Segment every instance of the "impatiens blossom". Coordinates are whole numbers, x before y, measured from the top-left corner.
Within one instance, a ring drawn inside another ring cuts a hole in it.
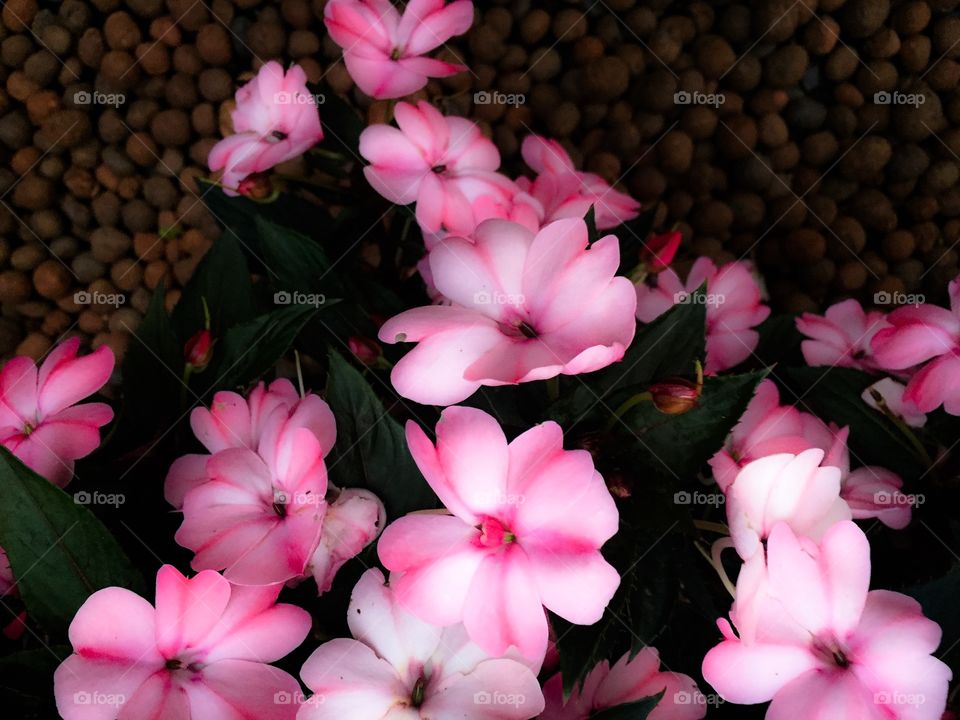
[[[707,349],[706,372],[713,374],[731,368],[748,358],[759,342],[759,335],[754,328],[769,316],[771,310],[761,302],[761,290],[751,271],[751,265],[746,261],[733,261],[718,268],[709,258],[701,257],[693,265],[684,284],[673,269],[667,269],[656,275],[656,285],[637,284],[637,319],[648,324],[678,303],[693,302],[695,291],[706,281],[706,345]]]
[[[326,507],[327,477],[319,442],[311,432],[303,428],[281,429],[280,423],[274,423],[267,431],[260,447],[261,454],[242,448],[227,449],[214,454],[206,464],[211,479],[188,492],[183,502],[183,523],[175,535],[176,542],[196,553],[191,565],[195,570],[208,569],[223,570],[227,579],[238,584],[267,584],[281,582],[303,575],[319,540]]]
[[[851,510],[840,496],[841,472],[839,468],[829,466],[819,467],[825,453],[819,449],[809,449],[795,455],[786,453],[771,455],[748,463],[738,474],[726,492],[726,508],[731,537],[737,551],[743,559],[748,559],[761,548],[761,543],[778,523],[785,522],[798,534],[818,541],[835,522],[851,519]]]
[[[504,385],[595,371],[621,359],[635,332],[635,294],[629,280],[615,276],[619,262],[618,238],[609,235],[588,246],[588,231],[582,218],[552,222],[535,235],[523,226],[503,220],[489,220],[478,226],[473,239],[447,238],[428,255],[435,288],[452,304],[415,308],[388,320],[379,331],[383,342],[415,342],[420,343],[397,363],[390,377],[399,394],[423,404],[449,405],[467,398],[482,385]]]
[[[413,513],[397,520],[385,529],[378,546],[381,561],[391,572],[390,581],[400,603],[426,621],[445,627],[462,622],[470,638],[488,653],[498,656],[514,645],[524,657],[541,662],[547,649],[548,627],[544,606],[569,622],[588,625],[599,621],[621,578],[598,550],[618,529],[618,511],[588,452],[563,450],[561,427],[549,421],[524,432],[509,444],[495,419],[474,408],[450,407],[441,414],[435,447],[415,422],[406,424],[407,443],[418,467],[450,513]]]
[[[834,366],[873,370],[877,369],[872,357],[871,340],[878,331],[886,326],[885,313],[878,311],[865,311],[855,299],[849,299],[830,306],[822,317],[807,312],[796,320],[797,330],[808,338],[801,343],[801,350],[807,364],[811,366]]]
[[[336,441],[336,423],[330,407],[319,396],[308,393],[302,399],[293,384],[287,379],[277,379],[267,386],[261,381],[249,394],[247,398],[230,391],[221,391],[215,394],[210,409],[199,407],[192,411],[190,421],[194,434],[210,454],[187,454],[174,462],[165,481],[165,497],[176,509],[182,507],[184,495],[191,489],[210,479],[206,467],[211,454],[228,449],[237,448],[259,451],[261,439],[268,424],[276,415],[285,427],[304,427],[316,436],[325,457]]]
[[[879,402],[886,406],[886,410],[899,417],[906,425],[916,428],[923,427],[927,420],[926,414],[919,411],[914,402],[904,398],[907,386],[891,378],[884,378],[865,389],[861,396],[865,403],[878,411],[882,410]],[[880,402],[874,397],[874,391],[880,395]]]
[[[407,3],[402,15],[390,2],[383,0],[330,0],[325,7],[324,22],[332,40],[343,48],[344,60],[349,75],[363,92],[375,98],[398,98],[415,92],[426,86],[429,77],[446,77],[465,70],[464,66],[422,56],[443,44],[452,37],[465,33],[473,21],[473,6],[471,0],[456,0],[448,5],[442,0],[412,0]]]
[[[601,177],[593,173],[577,171],[571,158],[559,142],[531,134],[522,143],[521,152],[526,164],[538,174],[534,179],[520,178],[517,183],[543,206],[547,222],[564,218],[583,217],[594,207],[596,227],[601,230],[613,228],[637,216],[641,204],[628,195],[613,188]]]
[[[302,705],[297,720],[438,720],[464,717],[474,720],[526,720],[543,710],[543,697],[535,676],[540,663],[524,663],[513,652],[504,657],[492,657],[471,642],[461,624],[442,629],[410,615],[392,586],[386,587],[380,570],[369,569],[354,588],[348,612],[348,626],[355,639],[341,638],[325,642],[308,658],[300,673],[305,683],[315,694]]]
[[[279,587],[237,587],[213,571],[205,571],[188,580],[172,566],[163,566],[157,574],[156,607],[127,589],[111,587],[95,592],[81,607],[68,629],[73,652],[59,667],[54,676],[57,709],[64,720],[138,720],[149,718],[168,720],[237,720],[242,717],[263,720],[294,720],[297,706],[276,699],[299,696],[297,679],[269,664],[283,657],[303,642],[312,624],[309,614],[296,606],[276,603]]]
[[[946,412],[960,416],[960,384],[955,379],[960,376],[960,278],[949,284],[951,310],[927,304],[897,308],[887,318],[890,326],[879,331],[873,338],[872,347],[877,362],[884,370],[906,370],[926,362],[910,379],[903,397],[905,401],[913,403],[922,413],[931,412],[942,404]]]
[[[799,454],[809,448],[819,448],[825,452],[822,464],[840,468],[845,474],[849,469],[849,457],[846,445],[848,430],[825,425],[819,418],[789,405],[781,405],[776,385],[770,380],[764,380],[758,387],[745,412],[728,437],[724,446],[709,462],[718,485],[725,491],[733,482],[742,467],[755,460],[779,453]]]
[[[100,428],[113,419],[113,410],[104,403],[75,404],[96,392],[107,382],[114,368],[114,354],[105,344],[89,355],[78,357],[79,338],[71,338],[56,346],[38,368],[30,357],[17,356],[6,363],[0,371],[0,443],[30,468],[62,488],[73,478],[75,460],[86,456],[100,445]]]
[[[646,716],[648,720],[698,720],[706,716],[706,699],[697,687],[693,679],[683,674],[660,671],[659,655],[656,649],[646,646],[631,660],[628,652],[611,667],[608,661],[602,661],[586,676],[581,687],[574,688],[566,702],[563,702],[563,683],[559,673],[550,678],[544,685],[545,708],[541,720],[589,720],[595,712],[638,701],[662,692],[663,696],[650,714]]]
[[[299,156],[323,138],[323,133],[315,99],[306,87],[306,74],[302,68],[295,65],[285,72],[279,62],[271,61],[264,64],[256,76],[236,92],[236,108],[231,114],[235,134],[221,140],[210,150],[207,163],[212,171],[224,170],[221,181],[226,195],[237,195],[237,188],[247,176],[267,170],[278,164]]]
[[[184,455],[173,464],[166,480],[166,499],[184,513],[184,522],[175,537],[179,543],[195,551],[194,569],[224,569],[229,580],[246,585],[299,580],[312,574],[321,593],[329,589],[338,569],[377,537],[384,524],[384,507],[377,497],[365,489],[340,489],[328,483],[323,459],[334,445],[336,434],[335,420],[328,404],[310,392],[301,398],[290,381],[280,378],[269,385],[257,384],[247,399],[233,392],[217,392],[210,409],[196,408],[190,417],[194,433],[211,453]]]
[[[766,713],[767,720],[792,720],[796,718],[860,720],[939,720],[944,709],[951,670],[932,655],[942,638],[939,626],[923,616],[919,603],[908,596],[882,590],[868,591],[870,576],[870,549],[865,534],[852,522],[839,522],[826,533],[819,546],[807,539],[797,538],[786,524],[777,525],[769,535],[765,567],[760,554],[743,568],[737,584],[737,600],[731,615],[737,634],[725,619],[718,622],[725,641],[708,652],[703,663],[703,676],[726,701],[743,705],[772,701]]]
[[[514,183],[496,171],[500,163],[499,153],[493,142],[484,136],[476,124],[462,117],[446,117],[428,103],[421,101],[416,106],[401,102],[394,108],[398,128],[383,124],[368,126],[360,136],[359,153],[371,164],[363,169],[367,180],[376,191],[392,202],[405,205],[416,202],[416,219],[425,234],[443,231],[458,234],[469,234],[478,224],[473,205],[483,196],[492,195],[494,203],[507,201],[516,192]]]

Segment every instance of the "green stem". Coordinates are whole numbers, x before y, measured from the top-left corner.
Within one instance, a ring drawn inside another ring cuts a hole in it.
[[[619,420],[630,410],[641,403],[651,400],[652,397],[648,390],[631,396],[616,409],[604,429],[604,432],[610,432]]]

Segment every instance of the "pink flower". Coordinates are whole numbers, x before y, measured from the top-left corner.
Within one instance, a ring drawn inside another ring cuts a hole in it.
[[[725,446],[709,461],[719,487],[726,492],[743,466],[755,460],[779,453],[799,454],[810,448],[818,448],[825,452],[822,464],[840,468],[844,476],[849,470],[849,459],[846,443],[848,428],[839,429],[834,426],[828,426],[811,414],[802,412],[790,405],[780,405],[777,387],[771,380],[764,380],[758,387],[745,412],[727,439]]]
[[[279,62],[271,61],[265,64],[254,78],[236,91],[236,108],[231,114],[235,134],[218,142],[209,152],[208,165],[212,171],[223,170],[222,182],[226,195],[238,195],[237,188],[247,176],[263,171],[302,154],[324,137],[316,104],[306,85],[306,75],[303,69],[295,65],[285,73]]]
[[[684,284],[673,269],[667,269],[656,275],[656,286],[641,284],[636,285],[637,299],[637,319],[648,324],[678,303],[690,302],[694,292],[706,281],[707,349],[706,372],[714,374],[733,367],[748,358],[759,342],[759,334],[753,329],[769,316],[771,310],[761,302],[761,290],[751,271],[751,265],[746,261],[730,262],[718,269],[709,258],[701,257],[693,265]]]
[[[645,647],[631,660],[628,652],[611,668],[606,659],[593,668],[584,680],[582,687],[574,689],[567,701],[563,703],[562,675],[556,674],[544,684],[545,708],[541,720],[588,720],[594,712],[637,701],[663,692],[663,696],[653,711],[647,716],[648,720],[698,720],[706,716],[706,700],[691,677],[681,674],[661,671],[657,649]]]
[[[324,457],[332,449],[336,438],[336,426],[334,417],[328,405],[319,396],[309,393],[302,400],[290,380],[278,378],[267,387],[262,381],[250,392],[248,398],[227,390],[215,394],[210,409],[199,407],[191,412],[191,426],[197,438],[211,454],[237,447],[259,452],[262,435],[270,420],[276,415],[289,427],[303,427],[311,431],[319,441]],[[165,481],[165,498],[178,509],[182,507],[185,494],[191,489],[209,480],[207,465],[210,454],[187,454],[174,462]]]
[[[371,164],[364,168],[365,176],[373,188],[391,202],[404,205],[416,202],[416,218],[424,233],[450,232],[456,234],[469,234],[478,224],[472,205],[484,195],[490,195],[502,202],[513,195],[514,183],[496,171],[500,163],[499,153],[493,142],[483,136],[478,126],[465,118],[444,116],[427,102],[420,101],[416,106],[402,102],[396,106],[395,115],[399,129],[385,124],[371,125],[360,136],[360,154]]]
[[[582,218],[553,222],[535,235],[517,223],[490,219],[477,228],[473,242],[460,238],[449,238],[431,252],[428,260],[436,287],[452,304],[411,309],[387,321],[380,330],[381,341],[420,343],[397,363],[390,376],[399,394],[423,404],[449,405],[467,398],[482,385],[504,385],[595,371],[621,359],[635,332],[635,296],[629,279],[614,277],[620,261],[617,237],[605,236],[588,248],[587,228]]]
[[[737,601],[731,613],[740,637],[725,619],[718,622],[725,640],[706,654],[702,674],[725,700],[740,704],[753,704],[773,700],[766,713],[767,720],[792,720],[796,718],[843,718],[847,720],[938,720],[944,709],[951,670],[931,655],[941,640],[940,626],[924,617],[918,603],[907,596],[883,590],[868,591],[870,575],[870,548],[864,533],[852,522],[839,522],[827,532],[819,546],[806,539],[798,539],[786,524],[775,526],[768,541],[765,568],[760,553],[741,572],[737,588]]]
[[[319,544],[310,559],[306,572],[314,576],[320,595],[330,589],[335,575],[345,562],[357,555],[378,536],[385,523],[386,515],[383,503],[372,493],[364,489],[352,488],[340,490],[333,489],[335,498],[331,500],[329,491],[326,513],[323,522]]]
[[[872,342],[872,348],[879,366],[887,370],[906,370],[930,361],[913,375],[909,381],[903,399],[913,404],[923,413],[931,412],[942,404],[947,413],[960,416],[960,385],[954,381],[960,371],[960,278],[949,284],[951,310],[927,304],[898,308],[888,316],[889,327],[877,332]]]
[[[191,565],[195,570],[208,569],[223,570],[227,579],[238,584],[261,585],[281,582],[303,575],[319,542],[326,505],[327,479],[321,447],[316,437],[307,429],[295,426],[284,431],[281,419],[275,415],[264,432],[258,453],[242,448],[230,448],[217,452],[207,461],[206,470],[209,480],[187,491],[183,504],[183,522],[175,536],[176,542],[196,553]]]
[[[407,443],[418,467],[451,514],[417,513],[398,519],[385,529],[378,547],[381,561],[391,572],[391,583],[401,604],[426,621],[443,626],[463,622],[469,637],[488,653],[498,656],[514,645],[524,657],[541,662],[547,649],[548,629],[544,606],[570,622],[588,625],[598,621],[619,584],[619,576],[598,550],[618,529],[618,511],[588,452],[562,450],[562,429],[551,421],[531,428],[509,444],[495,419],[474,408],[452,407],[444,410],[436,429],[436,447],[415,423],[406,424]]]
[[[288,654],[304,640],[312,624],[309,614],[293,605],[275,604],[280,587],[237,587],[213,571],[205,571],[188,580],[169,564],[158,570],[155,607],[125,588],[111,587],[97,591],[80,607],[68,631],[74,652],[58,668],[54,676],[57,709],[64,720],[98,720],[160,718],[167,720],[235,720],[240,717],[254,717],[266,720],[293,720],[297,706],[276,702],[277,695],[295,697],[300,691],[296,679],[270,664]]]
[[[596,227],[601,230],[613,228],[637,216],[641,204],[630,196],[614,189],[601,176],[591,173],[577,171],[571,158],[559,142],[534,135],[524,138],[521,149],[525,163],[538,174],[535,179],[519,178],[518,185],[543,204],[546,222],[566,218],[584,218],[592,205],[595,209]]]
[[[874,390],[879,394],[883,403],[890,412],[901,418],[906,425],[916,428],[923,427],[927,420],[927,415],[919,411],[914,402],[905,399],[906,386],[891,378],[883,378],[866,389],[861,396],[865,403],[878,411],[882,411],[877,399],[873,395]]]
[[[794,532],[817,541],[838,521],[851,519],[851,510],[841,496],[841,470],[835,467],[819,467],[825,453],[819,449],[809,449],[796,454],[783,453],[771,455],[748,463],[737,475],[735,480],[726,490],[726,508],[731,537],[738,554],[746,560],[762,548],[761,543],[768,538],[771,531],[778,523],[786,522]]]
[[[355,639],[341,638],[325,642],[306,660],[300,675],[314,694],[300,709],[297,720],[407,720],[464,717],[473,720],[526,720],[543,710],[543,699],[535,674],[539,666],[519,661],[514,654],[492,658],[470,641],[461,625],[442,629],[426,623],[409,613],[392,584],[385,587],[382,572],[372,568],[362,576],[353,591],[348,612],[348,624]]]
[[[86,456],[100,445],[99,429],[113,419],[113,410],[104,403],[75,404],[101,389],[110,376],[115,362],[112,351],[105,345],[88,355],[78,358],[79,338],[71,338],[56,346],[38,368],[30,357],[17,356],[6,363],[0,371],[0,443],[30,468],[62,488],[73,478],[75,460]]]
[[[412,0],[406,5],[403,15],[387,0],[330,0],[325,7],[324,21],[331,38],[343,49],[345,65],[351,77],[366,94],[378,99],[397,98],[416,92],[425,86],[429,77],[446,77],[466,70],[465,66],[422,56],[443,44],[452,37],[465,33],[473,22],[473,4],[468,0],[457,0],[448,5],[442,0]]]
[[[849,299],[830,306],[822,317],[807,312],[796,320],[797,330],[808,338],[801,343],[801,349],[808,366],[832,366],[856,368],[869,371],[877,369],[872,357],[871,342],[874,335],[886,325],[886,315],[879,311],[865,311],[855,299]]]
[[[887,469],[875,466],[864,466],[852,471],[844,478],[841,495],[850,508],[854,519],[876,518],[892,529],[902,529],[910,523],[914,498],[901,492],[903,481],[899,476]]]

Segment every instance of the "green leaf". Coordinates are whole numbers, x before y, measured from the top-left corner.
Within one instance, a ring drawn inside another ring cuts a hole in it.
[[[291,346],[302,328],[319,308],[313,305],[289,305],[230,328],[223,336],[218,344],[219,358],[216,364],[198,377],[217,381],[217,386],[224,388],[242,387],[259,378],[272,368]]]
[[[665,691],[633,702],[623,704],[595,712],[590,716],[590,720],[645,720],[658,704],[662,698]]]
[[[960,614],[957,610],[957,603],[960,596],[960,563],[957,563],[943,576],[912,589],[906,592],[921,604],[924,615],[940,625],[943,634],[940,646],[941,652],[951,648],[955,648],[960,641]],[[943,658],[953,669],[955,673],[960,669],[960,655],[955,651]]]
[[[181,381],[184,365],[183,345],[177,337],[169,316],[165,309],[165,289],[162,283],[155,290],[143,320],[132,337],[122,367],[124,405],[122,410],[123,420],[117,425],[121,433],[135,435],[140,431],[153,432],[158,428],[165,428],[177,414],[182,387]]]
[[[304,292],[318,292],[322,289],[329,289],[332,278],[324,277],[330,269],[330,263],[320,243],[294,230],[261,217],[256,217],[256,225],[263,242],[264,263],[274,271],[272,276],[274,286],[286,290],[298,290]]]
[[[628,275],[632,271],[639,261],[641,251],[648,237],[651,233],[656,214],[656,205],[651,205],[646,208],[636,217],[607,232],[611,233],[617,236],[620,242],[620,268],[617,274]]]
[[[201,194],[204,203],[214,217],[232,239],[240,243],[248,252],[257,257],[261,256],[262,244],[256,222],[256,218],[264,218],[306,233],[319,222],[325,224],[329,219],[329,215],[320,207],[315,204],[309,203],[297,196],[286,192],[280,194],[275,201],[269,203],[257,202],[241,196],[233,197],[226,195],[219,187],[212,187],[213,182],[203,178],[197,178],[203,186]]]
[[[900,474],[905,480],[914,479],[923,471],[923,466],[913,447],[900,429],[882,413],[868,406],[861,397],[864,390],[877,381],[877,377],[854,369],[839,368],[808,367],[787,369],[776,379],[781,380],[800,398],[799,409],[814,413],[823,420],[850,427],[849,447],[854,465],[880,465]],[[782,403],[790,403],[795,399],[788,393],[782,393]]]
[[[590,245],[596,242],[600,237],[596,224],[596,213],[595,206],[591,205],[584,218],[588,232],[588,241]]]
[[[95,591],[108,586],[117,586],[142,591],[142,580],[115,539],[92,513],[72,497],[26,467],[5,448],[0,448],[0,544],[6,551],[22,598],[30,617],[51,634],[63,634],[82,603]]]
[[[800,349],[803,337],[796,328],[796,317],[792,315],[772,315],[756,328],[759,335],[759,341],[755,354],[765,366],[777,364],[792,365],[805,365]]]
[[[721,448],[727,435],[743,414],[758,385],[768,374],[767,369],[748,373],[705,378],[702,391],[697,407],[682,414],[670,415],[662,413],[650,402],[642,403],[622,418],[637,437],[635,459],[661,474],[667,474],[681,478],[693,476],[707,460]]]
[[[204,300],[209,309],[213,336],[219,339],[230,328],[239,323],[248,321],[256,315],[255,301],[250,273],[245,256],[237,239],[229,233],[224,233],[213,245],[201,261],[183,291],[172,314],[173,326],[182,342],[186,342],[193,334],[205,326]]]
[[[385,408],[364,377],[335,350],[329,353],[329,372],[325,395],[337,419],[337,441],[327,463],[331,478],[337,486],[364,487],[374,492],[383,500],[390,518],[396,518],[412,511],[436,507],[436,499],[413,460],[407,447],[404,430]]]
[[[620,403],[613,397],[628,388],[642,388],[654,381],[671,375],[688,376],[693,375],[696,360],[704,361],[705,355],[706,306],[704,286],[690,296],[690,302],[676,304],[665,313],[648,324],[640,326],[622,361],[596,373],[584,376],[548,410],[548,417],[558,420],[562,424],[579,421],[592,407],[594,413],[607,415]]]
[[[324,101],[320,106],[321,123],[325,134],[324,142],[321,147],[341,152],[350,159],[355,159],[359,157],[359,138],[365,126],[363,119],[359,116],[353,106],[335,93],[328,86],[322,86]]]

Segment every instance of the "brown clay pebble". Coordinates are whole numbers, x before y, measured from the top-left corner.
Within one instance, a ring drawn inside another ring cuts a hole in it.
[[[63,296],[70,289],[72,277],[67,268],[58,260],[51,259],[43,262],[33,271],[33,284],[39,295],[47,299],[56,300]]]

